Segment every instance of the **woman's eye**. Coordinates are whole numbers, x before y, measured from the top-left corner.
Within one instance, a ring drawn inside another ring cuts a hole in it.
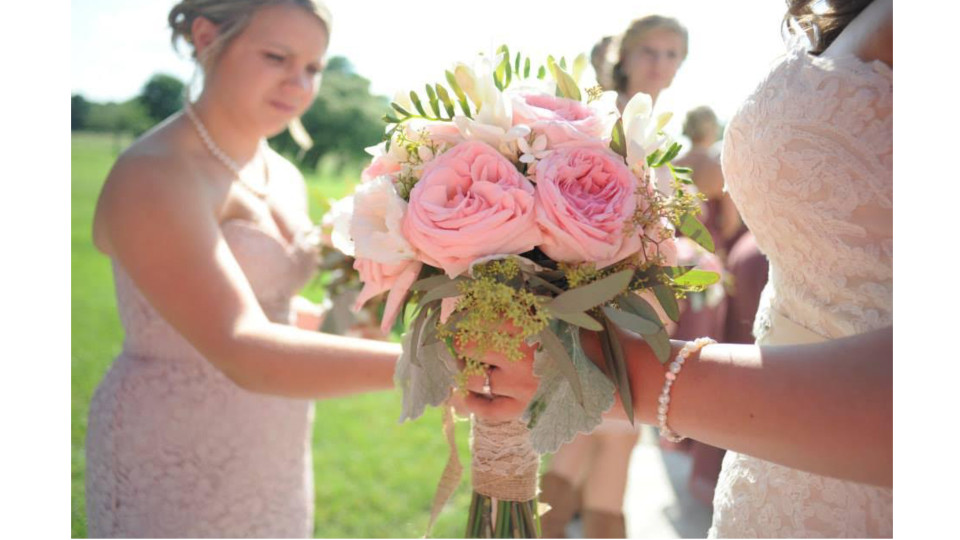
[[[282,63],[285,59],[284,56],[272,53],[264,53],[265,57],[272,62],[278,63]]]

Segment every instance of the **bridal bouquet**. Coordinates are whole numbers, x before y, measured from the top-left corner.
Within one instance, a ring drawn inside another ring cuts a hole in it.
[[[472,480],[474,493],[466,535],[473,537],[534,537],[538,535],[537,476],[540,455],[601,424],[601,414],[613,405],[616,388],[631,419],[633,406],[622,348],[613,331],[615,325],[642,335],[663,362],[669,358],[670,342],[655,308],[636,293],[648,290],[671,319],[679,318],[677,298],[715,283],[717,274],[676,265],[676,230],[712,250],[712,239],[696,217],[700,200],[686,191],[690,170],[670,165],[681,148],[661,132],[670,116],[653,117],[650,97],[638,93],[619,115],[613,94],[596,87],[582,90],[577,81],[587,61],[581,56],[570,65],[549,56],[543,66],[532,70],[530,59],[501,46],[496,53],[446,71],[445,84],[429,84],[392,102],[384,142],[370,150],[374,157],[353,197],[353,209],[334,231],[334,241],[350,250],[364,286],[356,305],[387,291],[382,327],[386,331],[402,313],[409,318],[395,380],[403,392],[402,420],[420,417],[427,405],[439,406],[473,374],[485,375],[484,355],[491,351],[519,360],[523,346],[536,348],[534,368],[540,387],[521,421],[495,424],[474,420],[472,442]],[[608,369],[606,375],[585,356],[580,343],[580,329],[599,332]],[[459,463],[449,464],[437,500],[445,500],[459,476]],[[672,183],[670,193],[658,192],[654,175],[665,173]]]

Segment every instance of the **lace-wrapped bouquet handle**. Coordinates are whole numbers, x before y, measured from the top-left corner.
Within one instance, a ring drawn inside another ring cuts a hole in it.
[[[363,287],[356,306],[387,292],[381,327],[388,330],[403,313],[409,318],[394,381],[404,394],[401,421],[419,417],[427,406],[443,405],[453,388],[464,392],[467,376],[486,374],[485,355],[494,352],[512,360],[522,358],[521,346],[535,346],[534,372],[540,379],[537,393],[520,421],[503,424],[473,422],[473,499],[466,535],[487,537],[537,537],[537,457],[598,426],[617,389],[631,418],[632,400],[621,348],[613,331],[614,324],[643,335],[664,362],[670,349],[668,336],[654,308],[635,293],[650,289],[671,318],[679,318],[677,296],[715,284],[717,274],[676,265],[676,230],[712,251],[712,239],[696,217],[701,202],[685,190],[691,171],[670,164],[681,148],[661,132],[670,115],[653,116],[650,97],[639,93],[619,115],[614,93],[578,85],[586,60],[582,55],[570,63],[549,56],[541,67],[503,45],[492,54],[452,66],[442,83],[430,84],[391,103],[384,142],[370,150],[374,156],[351,200],[352,205],[335,224],[332,242],[353,254]],[[585,357],[579,339],[580,328],[602,333],[608,376]],[[460,467],[452,451],[430,522],[458,482]],[[674,189],[668,194],[658,192],[652,175],[657,168],[671,173]],[[448,439],[455,448],[448,419]]]

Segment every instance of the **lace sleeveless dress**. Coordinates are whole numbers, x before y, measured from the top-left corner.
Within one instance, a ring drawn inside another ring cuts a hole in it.
[[[770,264],[770,278],[760,302],[754,332],[760,344],[809,343],[863,333],[893,324],[892,215],[893,194],[892,175],[892,69],[879,61],[867,64],[852,56],[835,59],[816,58],[797,48],[786,55],[741,107],[726,131],[722,163],[728,190]],[[725,457],[714,500],[714,519],[710,537],[892,537],[892,490],[810,474],[730,451]]]
[[[205,359],[155,311],[117,261],[113,265],[119,314],[126,333],[123,349],[97,389],[91,403],[86,444],[86,491],[88,530],[91,537],[311,537],[313,529],[313,475],[310,443],[313,412],[312,401],[265,396],[241,390]],[[223,235],[251,284],[267,316],[274,322],[292,323],[291,299],[308,281],[316,267],[315,251],[305,240],[305,233],[296,234],[293,243],[249,221],[231,220],[222,224]]]

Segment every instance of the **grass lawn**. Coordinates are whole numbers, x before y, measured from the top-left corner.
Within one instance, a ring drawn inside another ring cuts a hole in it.
[[[446,444],[442,435],[440,413],[433,409],[415,423],[398,424],[401,402],[399,392],[385,392],[317,403],[313,445],[315,473],[315,536],[322,537],[414,538],[424,534],[435,488],[446,460]],[[97,194],[119,149],[130,140],[118,141],[110,136],[82,133],[72,136],[72,323],[72,397],[71,404],[72,516],[72,537],[86,537],[84,502],[84,442],[90,398],[113,358],[120,352],[123,335],[117,315],[109,260],[94,249],[89,236]],[[463,537],[470,495],[466,477],[434,527],[433,537]],[[307,178],[312,201],[345,195],[359,175],[357,171],[338,176],[325,171]],[[461,460],[469,471],[467,447],[468,425],[460,422],[457,429]],[[312,289],[306,295],[315,299],[323,293]]]

